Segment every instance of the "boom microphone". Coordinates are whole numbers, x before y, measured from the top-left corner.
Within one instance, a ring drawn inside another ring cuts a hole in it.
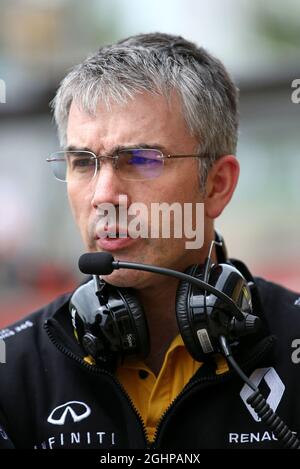
[[[112,273],[115,268],[114,265],[114,258],[110,253],[106,252],[99,253],[86,253],[80,256],[78,264],[80,271],[85,274],[92,275],[108,275]]]

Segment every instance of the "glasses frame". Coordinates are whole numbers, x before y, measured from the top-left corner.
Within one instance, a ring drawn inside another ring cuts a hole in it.
[[[46,160],[46,162],[63,161],[65,158],[53,158],[52,155],[64,154],[66,153],[85,154],[90,155],[92,160],[93,159],[96,161],[94,173],[90,180],[91,181],[94,179],[97,173],[101,166],[98,168],[97,162],[112,160],[113,168],[117,170],[118,168],[118,161],[120,157],[120,153],[134,150],[149,151],[155,151],[159,153],[159,159],[164,162],[171,159],[190,158],[194,158],[198,159],[211,157],[211,155],[207,153],[193,154],[165,154],[160,150],[156,148],[145,148],[133,147],[120,150],[114,155],[96,155],[92,152],[87,150],[63,150],[52,153]],[[139,181],[155,179],[160,176],[157,176],[153,178],[134,179],[124,178],[124,180],[132,180]],[[54,177],[59,181],[64,182],[68,182],[66,179],[64,180],[57,178],[54,173]]]

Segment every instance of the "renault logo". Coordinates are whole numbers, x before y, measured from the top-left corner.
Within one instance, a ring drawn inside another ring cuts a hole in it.
[[[68,415],[70,416],[74,423],[76,423],[86,418],[91,414],[91,410],[85,403],[77,401],[70,401],[57,407],[52,411],[47,420],[50,423],[56,425],[64,425]]]
[[[262,381],[266,383],[269,389],[269,394],[266,400],[272,410],[275,412],[281,400],[285,390],[285,386],[277,373],[273,367],[268,368],[261,368],[254,371],[250,377],[250,379],[257,388]],[[254,391],[245,383],[240,393],[241,398],[248,409],[253,418],[258,422],[261,420],[257,415],[253,408],[246,402],[248,398]]]

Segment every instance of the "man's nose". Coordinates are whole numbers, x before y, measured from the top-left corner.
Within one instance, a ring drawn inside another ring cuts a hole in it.
[[[91,202],[93,208],[97,208],[101,204],[106,203],[110,203],[116,206],[119,205],[119,195],[126,194],[126,182],[119,178],[118,170],[114,169],[113,165],[111,161],[104,161],[106,162],[101,162],[101,166],[98,170],[94,178],[91,182],[91,186],[93,194]]]

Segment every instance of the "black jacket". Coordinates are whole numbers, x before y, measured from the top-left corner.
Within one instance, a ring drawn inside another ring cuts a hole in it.
[[[82,359],[83,353],[73,336],[68,309],[69,295],[64,295],[42,309],[1,332],[6,344],[6,364],[0,364],[0,448],[149,448],[141,419],[123,388],[111,372],[85,363]],[[175,449],[232,448],[281,448],[280,444],[264,423],[258,422],[246,407],[244,382],[232,371],[216,377],[213,361],[209,361],[200,368],[161,419],[153,447],[163,450]],[[298,295],[279,286],[256,278],[263,305],[264,315],[268,330],[258,337],[245,338],[235,353],[236,360],[247,375],[260,384],[260,389],[270,401],[278,414],[292,430],[300,434],[300,361],[295,339],[300,339],[300,309]]]

